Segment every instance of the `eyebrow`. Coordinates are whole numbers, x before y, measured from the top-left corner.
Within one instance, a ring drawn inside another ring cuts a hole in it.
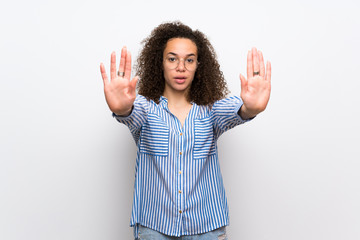
[[[179,54],[177,54],[173,52],[169,52],[168,54],[167,52],[167,56],[169,54],[177,56]],[[197,56],[193,53],[186,55],[187,57],[192,56]]]

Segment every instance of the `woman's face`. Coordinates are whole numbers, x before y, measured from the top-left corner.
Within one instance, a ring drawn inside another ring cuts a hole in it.
[[[192,40],[185,38],[175,38],[168,40],[165,49],[163,53],[163,64],[165,83],[164,95],[174,93],[185,93],[189,90],[195,74],[197,66],[197,58],[198,56],[196,44]]]

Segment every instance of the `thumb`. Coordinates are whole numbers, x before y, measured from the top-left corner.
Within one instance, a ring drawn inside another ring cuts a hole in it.
[[[137,82],[138,82],[139,77],[137,76],[135,76],[130,82],[131,91],[135,91]]]
[[[240,74],[241,88],[241,92],[245,91],[247,88],[248,81],[247,80],[242,74]]]

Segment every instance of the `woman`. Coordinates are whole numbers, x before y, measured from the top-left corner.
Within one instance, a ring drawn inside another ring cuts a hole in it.
[[[247,79],[241,74],[241,97],[226,97],[228,90],[213,48],[205,36],[199,31],[195,31],[180,22],[163,23],[153,30],[150,36],[143,41],[144,46],[138,59],[137,76],[130,81],[131,71],[131,56],[126,47],[122,48],[119,70],[116,72],[116,61],[114,51],[111,55],[110,81],[109,82],[103,63],[100,68],[104,84],[104,90],[107,103],[115,118],[129,127],[138,148],[137,154],[134,197],[131,221],[136,239],[226,239],[225,227],[228,223],[228,207],[218,161],[217,140],[222,133],[253,118],[265,109],[270,96],[271,64],[267,62],[266,71],[262,53],[254,48],[248,52],[247,63]],[[136,96],[136,87],[139,77],[138,94]]]

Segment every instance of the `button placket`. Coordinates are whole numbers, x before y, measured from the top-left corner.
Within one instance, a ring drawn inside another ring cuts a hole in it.
[[[180,146],[179,153],[181,156],[183,152],[182,148],[183,142],[183,136],[182,138],[183,134],[181,131],[179,135],[180,135]]]
[[[182,173],[183,157],[183,132],[180,132],[178,136],[179,136],[179,153],[178,172],[178,193],[178,200],[179,198],[178,207],[179,211],[178,209],[179,214],[182,214],[183,212],[183,197],[181,193],[182,193],[182,188],[183,178]]]

